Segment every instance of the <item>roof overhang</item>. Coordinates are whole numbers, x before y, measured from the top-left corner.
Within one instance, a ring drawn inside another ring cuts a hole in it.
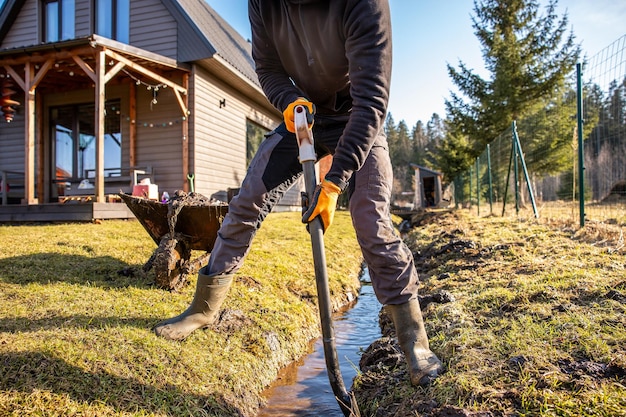
[[[95,67],[96,55],[101,51],[106,51],[112,59],[110,65],[122,61],[126,63],[125,67],[134,72],[140,72],[158,82],[166,81],[173,73],[190,73],[190,66],[186,64],[181,64],[172,59],[97,35],[72,40],[15,48],[0,50],[0,77],[14,74],[23,76],[25,66],[31,64],[37,72],[39,67],[48,66],[46,74],[39,81],[37,88],[53,91],[92,87],[93,83],[93,78],[89,71]],[[116,71],[118,80],[124,78],[125,74]]]

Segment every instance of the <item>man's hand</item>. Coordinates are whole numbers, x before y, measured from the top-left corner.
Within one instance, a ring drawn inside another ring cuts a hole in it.
[[[294,110],[296,106],[301,105],[307,108],[308,111],[307,118],[309,122],[309,128],[311,128],[313,124],[313,116],[315,113],[315,106],[313,103],[302,97],[300,97],[287,106],[287,108],[283,112],[284,120],[287,130],[292,133],[295,133],[294,116]]]
[[[337,203],[338,196],[341,192],[340,187],[328,180],[324,179],[321,184],[316,187],[314,195],[307,210],[303,215],[302,220],[303,223],[309,223],[319,215],[321,219],[324,232],[329,228],[332,223]]]

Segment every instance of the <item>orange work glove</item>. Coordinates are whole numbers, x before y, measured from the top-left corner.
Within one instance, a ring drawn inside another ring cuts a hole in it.
[[[334,218],[338,197],[341,192],[340,187],[328,180],[324,179],[321,184],[316,187],[314,195],[307,210],[303,215],[302,220],[303,223],[308,223],[315,219],[318,215],[321,219],[324,232],[330,227]]]
[[[302,105],[308,109],[308,119],[310,120],[309,127],[310,129],[313,124],[313,117],[312,117],[315,113],[315,106],[313,103],[302,97],[298,98],[287,106],[287,107],[283,112],[284,120],[287,130],[292,133],[295,133],[294,116],[294,110],[297,105]]]

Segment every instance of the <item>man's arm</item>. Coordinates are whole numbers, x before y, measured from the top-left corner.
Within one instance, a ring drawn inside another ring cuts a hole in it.
[[[390,13],[387,0],[356,2],[349,15],[345,17],[346,53],[349,63],[350,92],[352,100],[352,109],[349,121],[338,144],[331,168],[326,178],[342,187],[348,181],[352,174],[362,166],[378,133],[383,126],[388,104],[392,59],[392,47]]]

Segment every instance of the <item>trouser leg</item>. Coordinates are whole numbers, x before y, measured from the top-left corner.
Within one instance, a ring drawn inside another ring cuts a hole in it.
[[[368,269],[377,298],[383,304],[401,304],[417,298],[418,278],[411,252],[396,232],[390,216],[390,205],[393,177],[392,169],[385,138],[381,136],[374,145],[362,168],[354,174],[350,182],[350,200],[349,205],[353,223],[361,250]]]
[[[269,135],[261,144],[249,168],[238,195],[229,203],[229,210],[218,232],[217,238],[210,257],[209,264],[199,271],[195,295],[189,307],[180,315],[160,322],[154,328],[156,335],[172,340],[182,340],[198,328],[206,328],[215,322],[217,315],[230,287],[233,275],[241,266],[249,251],[252,240],[264,219],[301,173],[301,167],[297,158],[297,145],[295,139],[279,131]]]
[[[302,171],[302,167],[298,160],[298,152],[297,143],[294,136],[281,129],[277,129],[262,142],[250,165],[239,192],[232,200],[229,205],[229,209],[219,230],[217,238],[208,263],[208,270],[211,274],[226,273],[235,273],[243,264],[245,258],[249,252],[252,241],[265,218],[276,204],[299,177]]]
[[[390,203],[393,175],[385,138],[381,134],[360,171],[354,174],[350,187],[350,209],[357,236],[371,279],[377,298],[389,311],[395,326],[399,345],[404,352],[409,371],[411,383],[415,385],[427,385],[442,372],[442,364],[430,348],[417,296],[418,288],[418,277],[414,264],[412,253],[395,231],[390,214]]]

